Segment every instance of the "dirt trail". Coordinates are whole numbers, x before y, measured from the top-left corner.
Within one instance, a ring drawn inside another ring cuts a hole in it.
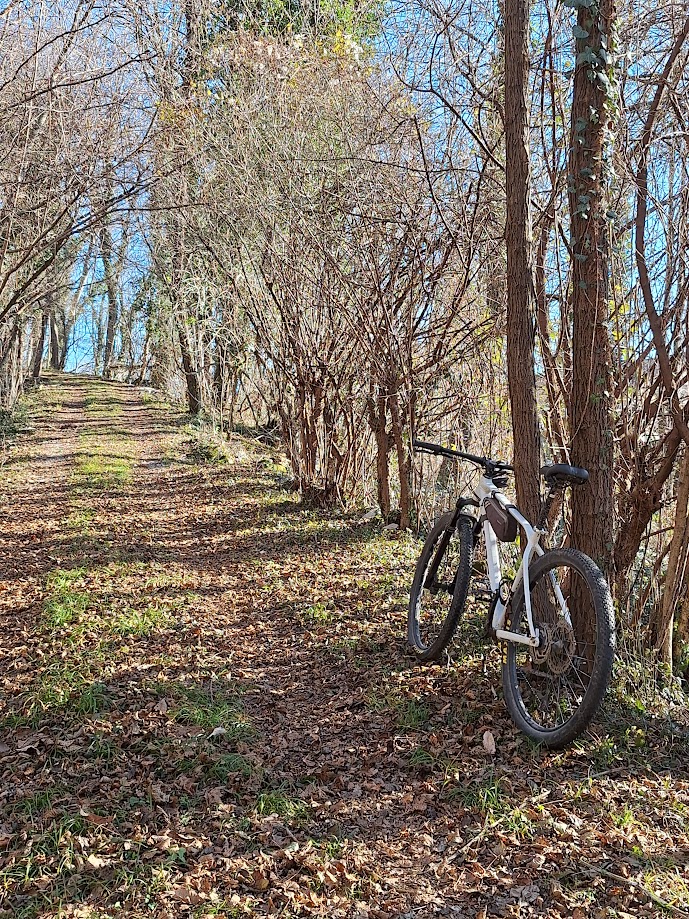
[[[279,488],[271,460],[237,445],[237,461],[224,465],[194,464],[188,440],[203,448],[203,432],[182,428],[183,420],[126,386],[77,377],[51,377],[41,391],[33,435],[18,444],[4,470],[0,514],[0,584],[2,709],[0,713],[0,916],[302,916],[365,917],[498,916],[656,915],[652,894],[689,909],[689,786],[686,780],[686,738],[678,728],[620,709],[578,748],[556,756],[536,749],[512,729],[499,696],[498,658],[455,661],[442,668],[412,668],[403,646],[406,588],[417,547],[412,539],[391,539],[344,516],[312,513]],[[481,741],[486,729],[497,739],[497,756],[487,756]]]

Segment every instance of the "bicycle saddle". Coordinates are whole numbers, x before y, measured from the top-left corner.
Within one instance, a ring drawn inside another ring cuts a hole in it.
[[[583,468],[575,467],[564,464],[556,464],[548,466],[541,467],[540,473],[545,479],[548,485],[552,486],[573,485],[579,485],[585,483],[589,478],[589,474],[587,470]]]

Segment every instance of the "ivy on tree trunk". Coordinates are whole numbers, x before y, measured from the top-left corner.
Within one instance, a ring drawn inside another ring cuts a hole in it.
[[[565,5],[578,9],[575,29],[576,59],[571,116],[568,190],[570,213],[572,350],[572,394],[570,406],[571,461],[590,470],[589,486],[574,489],[572,497],[572,543],[592,557],[606,572],[611,573],[613,541],[613,442],[611,426],[611,350],[608,326],[608,289],[610,217],[608,199],[612,118],[616,107],[616,94],[612,66],[616,12],[614,0],[565,0]]]

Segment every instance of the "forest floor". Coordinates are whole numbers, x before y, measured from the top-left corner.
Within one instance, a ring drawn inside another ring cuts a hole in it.
[[[216,463],[186,419],[132,387],[82,377],[52,376],[31,399],[31,432],[19,437],[0,470],[0,613],[2,617],[0,746],[0,917],[204,917],[208,916],[479,917],[689,916],[689,791],[687,722],[668,706],[662,715],[642,704],[619,675],[598,725],[573,748],[556,754],[536,747],[512,727],[500,696],[498,655],[429,668],[416,667],[404,651],[407,592],[418,543],[350,516],[312,512],[280,488],[280,472],[269,455],[236,438],[229,463]],[[484,731],[495,738],[496,753],[484,750]]]

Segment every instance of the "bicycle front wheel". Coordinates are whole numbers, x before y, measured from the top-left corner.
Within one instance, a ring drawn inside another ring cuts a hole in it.
[[[465,606],[468,591],[473,550],[473,519],[460,514],[457,524],[453,525],[455,514],[451,512],[440,517],[427,537],[417,565],[411,590],[408,617],[408,642],[419,662],[436,661],[450,642]]]
[[[552,748],[561,747],[572,742],[592,721],[601,703],[611,676],[615,646],[614,613],[609,587],[601,571],[590,558],[577,550],[567,548],[547,552],[530,567],[530,590],[534,625],[539,630],[540,646],[536,649],[512,642],[508,643],[503,665],[503,688],[506,705],[515,724],[530,737]],[[523,584],[512,599],[510,618],[510,630],[528,633]]]

